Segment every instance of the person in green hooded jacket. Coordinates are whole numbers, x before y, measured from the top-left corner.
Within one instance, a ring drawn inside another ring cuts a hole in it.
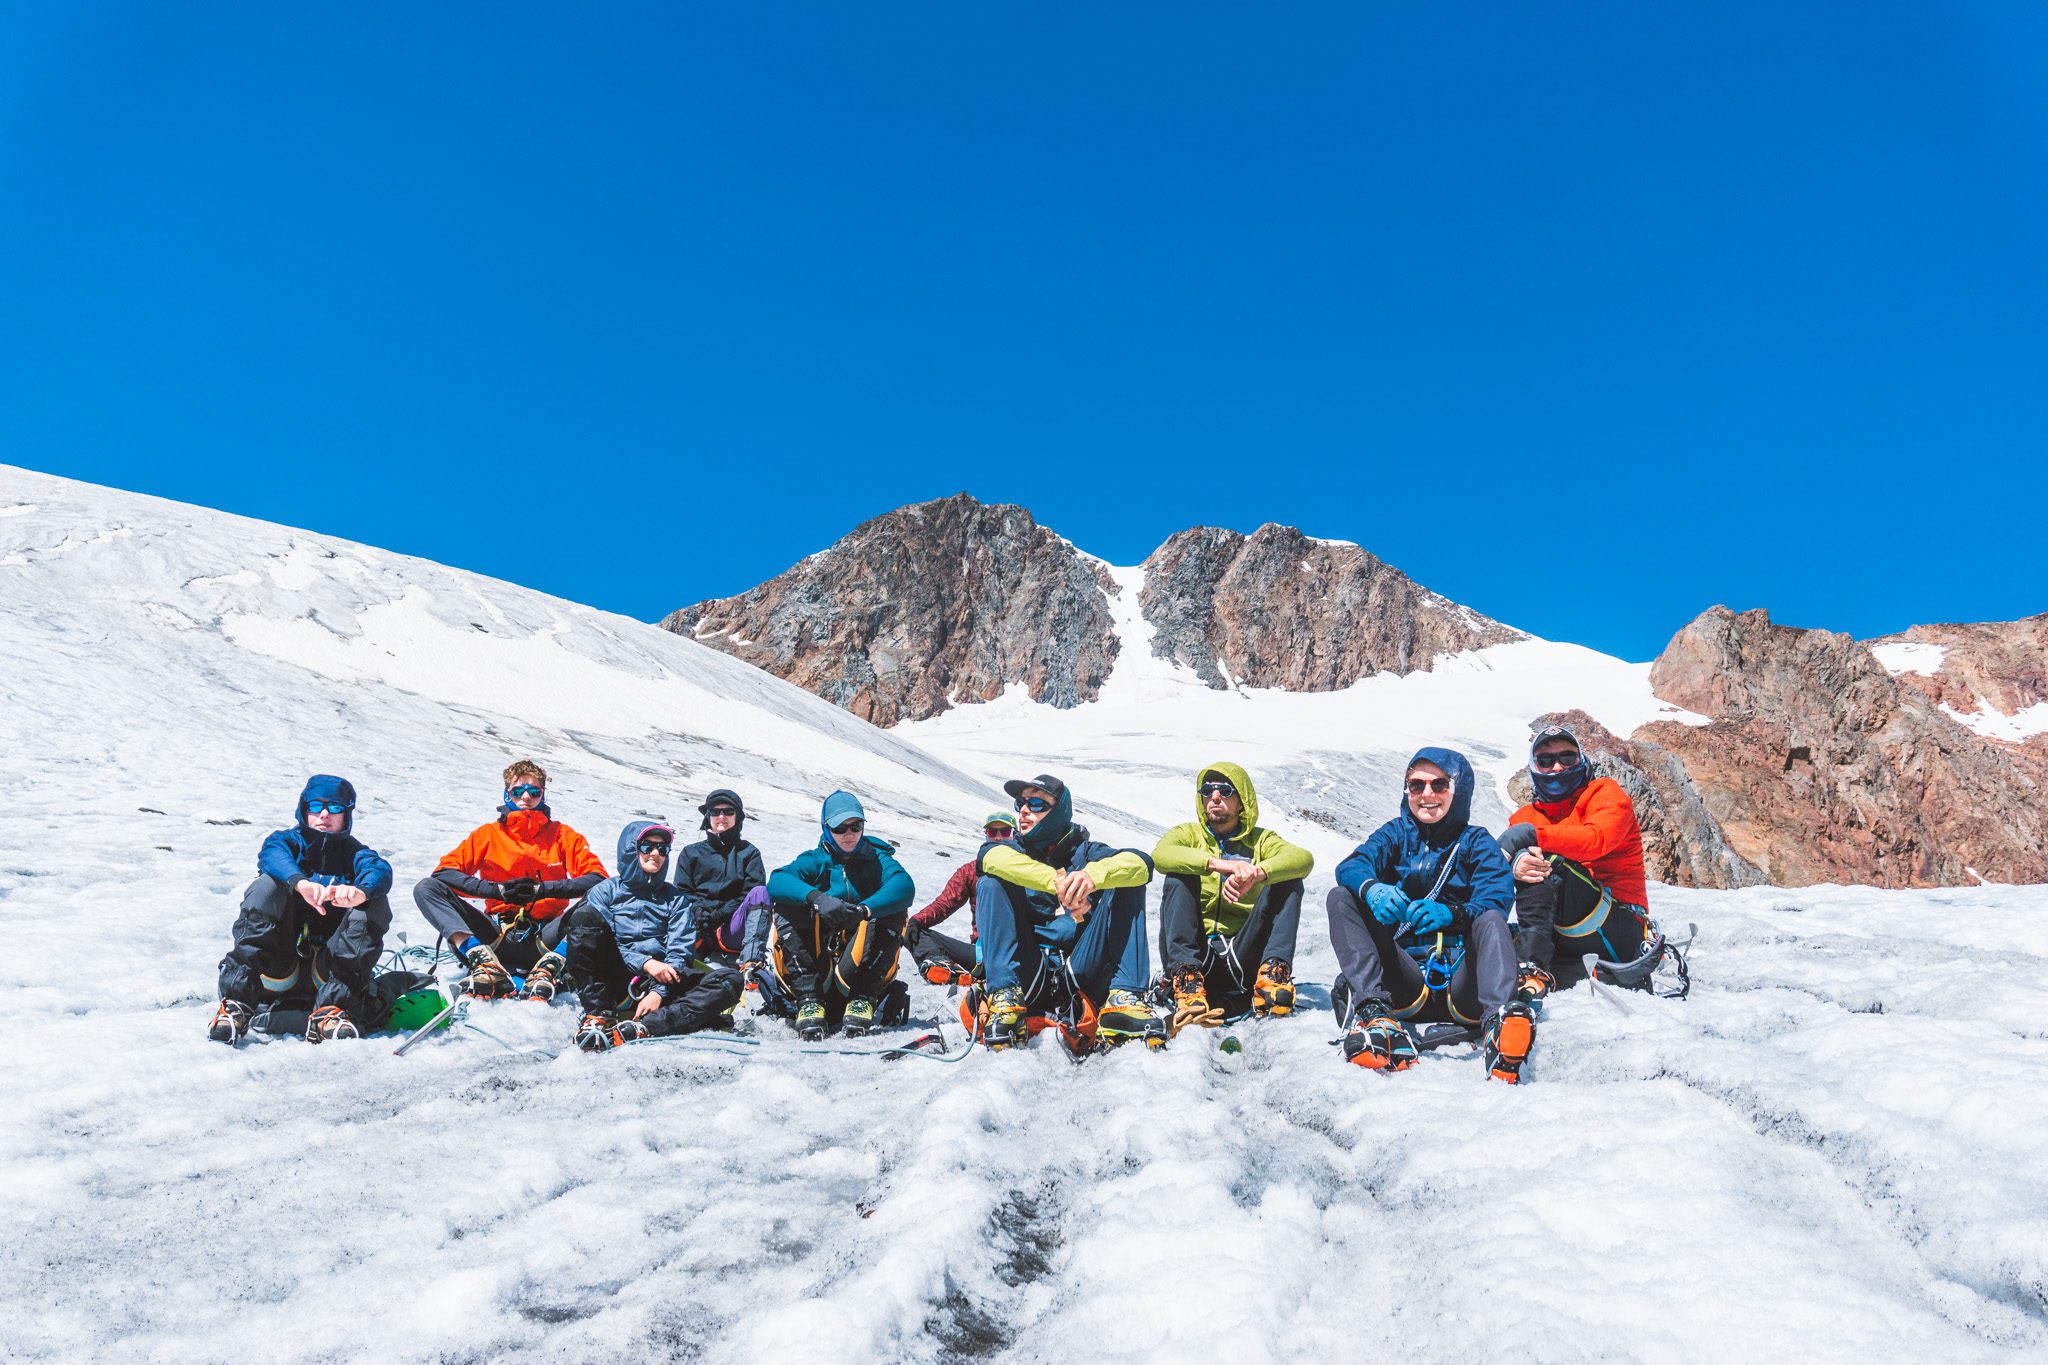
[[[1191,1023],[1214,1026],[1248,1008],[1260,1015],[1288,1015],[1294,1006],[1292,967],[1305,879],[1313,867],[1313,855],[1258,824],[1259,808],[1251,778],[1238,764],[1216,763],[1204,767],[1197,776],[1196,820],[1173,827],[1160,840],[1152,857],[1162,883],[1160,947],[1165,978],[1174,996],[1176,1028]]]

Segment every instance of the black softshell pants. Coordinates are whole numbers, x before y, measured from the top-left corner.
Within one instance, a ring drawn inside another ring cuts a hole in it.
[[[931,929],[924,929],[911,951],[920,968],[933,964],[940,964],[950,969],[971,972],[976,964],[976,952],[972,943]]]
[[[561,918],[566,922],[566,969],[584,1011],[610,1013],[622,1018],[631,1015],[635,1003],[630,1000],[631,969],[627,966],[609,925],[599,911],[582,902]],[[737,970],[717,966],[700,972],[687,964],[674,964],[681,977],[677,983],[659,985],[665,1004],[639,1020],[651,1035],[678,1035],[713,1027],[730,1027],[730,1014],[743,994],[743,978]]]
[[[1247,1007],[1260,964],[1274,957],[1291,966],[1297,937],[1304,889],[1303,880],[1263,883],[1250,915],[1235,936],[1212,943],[1204,932],[1200,895],[1201,878],[1191,874],[1171,874],[1160,877],[1160,952],[1164,971],[1169,980],[1176,967],[1189,962],[1203,969],[1207,996],[1214,1002],[1243,1000]]]
[[[1396,1018],[1415,1021],[1452,1021],[1475,1026],[1507,1004],[1516,985],[1517,965],[1513,935],[1503,914],[1491,911],[1477,915],[1465,935],[1465,953],[1444,991],[1431,991],[1421,965],[1398,944],[1393,927],[1382,925],[1347,887],[1333,886],[1327,898],[1331,940],[1350,1002],[1377,996],[1389,1000]]]
[[[775,906],[778,971],[794,997],[845,1000],[857,997],[878,999],[894,976],[908,914],[902,912],[879,919],[860,919],[841,929],[827,928],[811,908],[800,904]]]
[[[1644,921],[1629,907],[1605,897],[1584,868],[1561,857],[1553,857],[1551,874],[1539,883],[1516,883],[1516,949],[1521,959],[1552,972],[1561,987],[1584,979],[1582,956],[1590,952],[1610,962],[1630,962],[1641,953],[1645,939]]]
[[[510,927],[471,902],[448,884],[430,876],[418,882],[414,890],[414,901],[431,927],[453,946],[470,935],[493,949],[508,969],[523,972],[535,965],[543,955],[556,949],[566,933],[568,913],[543,921],[526,921]]]
[[[329,907],[324,914],[316,912],[289,885],[263,874],[246,889],[233,930],[233,945],[220,964],[219,993],[222,999],[237,1001],[256,1009],[283,996],[312,997],[312,1008],[336,1005],[361,1022],[370,1003],[361,996],[370,985],[392,917],[387,897],[378,893],[354,908]]]

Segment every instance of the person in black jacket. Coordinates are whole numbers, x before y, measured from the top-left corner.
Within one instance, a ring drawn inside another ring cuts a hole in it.
[[[673,884],[687,896],[692,906],[689,924],[696,955],[707,960],[735,965],[748,976],[750,986],[764,958],[772,910],[763,855],[743,834],[746,815],[742,799],[730,789],[716,789],[698,806],[707,838],[685,846],[674,861]]]

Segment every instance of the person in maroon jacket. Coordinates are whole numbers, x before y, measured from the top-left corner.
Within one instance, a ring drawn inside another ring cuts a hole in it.
[[[977,859],[971,858],[952,873],[938,896],[908,919],[903,942],[910,949],[925,980],[937,985],[968,984],[977,961],[978,930],[970,926],[970,940],[963,941],[933,929],[963,906],[973,906],[977,885]],[[986,841],[1002,841],[1015,837],[1015,819],[1009,812],[998,810],[984,817],[983,832]]]

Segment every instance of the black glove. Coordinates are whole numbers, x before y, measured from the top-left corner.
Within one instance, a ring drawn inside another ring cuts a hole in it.
[[[924,927],[918,924],[913,920],[906,920],[902,938],[903,944],[914,952],[924,933]]]
[[[502,899],[509,903],[524,906],[532,903],[539,898],[540,884],[536,879],[523,878],[505,882],[502,887]]]

